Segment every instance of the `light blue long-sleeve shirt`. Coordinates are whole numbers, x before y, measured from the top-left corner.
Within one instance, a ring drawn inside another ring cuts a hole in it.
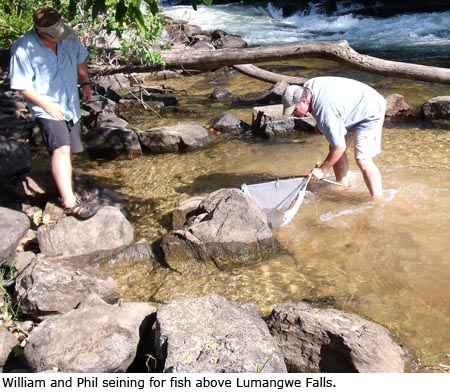
[[[73,33],[67,38],[58,43],[56,53],[49,48],[42,44],[34,28],[15,41],[11,49],[10,72],[10,84],[12,89],[21,90],[31,89],[59,104],[65,112],[65,121],[71,120],[75,123],[81,118],[79,94],[77,85],[78,81],[78,65],[84,62],[89,53]],[[30,112],[36,117],[50,119],[55,119],[40,107],[30,102],[27,102]]]
[[[371,122],[384,117],[386,102],[385,98],[371,87],[358,81],[340,77],[325,76],[310,79],[303,85],[310,90],[312,95],[311,108],[311,113],[316,120],[320,130],[332,147],[339,145],[345,144],[345,136],[348,131],[366,131],[370,130],[372,126]]]

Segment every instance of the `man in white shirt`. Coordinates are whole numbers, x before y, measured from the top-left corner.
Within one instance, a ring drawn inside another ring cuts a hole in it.
[[[52,8],[44,7],[36,10],[33,15],[34,27],[15,42],[11,49],[10,72],[11,89],[19,90],[27,102],[28,108],[33,115],[42,133],[47,148],[51,156],[51,168],[54,179],[60,194],[65,213],[80,219],[87,219],[94,215],[100,208],[97,203],[91,203],[94,195],[87,193],[80,195],[74,193],[72,185],[72,169],[71,154],[83,151],[80,135],[80,121],[81,116],[78,87],[80,81],[83,101],[88,102],[92,96],[87,67],[85,60],[88,54],[72,30],[62,19],[60,14]]]
[[[324,76],[310,79],[306,81],[303,87],[292,85],[287,88],[283,96],[284,114],[303,118],[309,111],[317,122],[316,131],[325,136],[329,144],[329,153],[321,165],[311,171],[311,175],[313,180],[320,180],[326,172],[333,168],[337,181],[346,183],[348,170],[348,161],[346,151],[348,146],[354,146],[355,159],[361,171],[370,194],[374,197],[382,197],[382,185],[381,174],[372,159],[381,152],[381,138],[386,106],[386,100],[379,93],[369,86],[355,80],[339,77]]]

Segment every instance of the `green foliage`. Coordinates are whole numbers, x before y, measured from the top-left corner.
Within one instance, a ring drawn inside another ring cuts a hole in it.
[[[4,1],[0,3],[0,47],[8,48],[18,38],[32,27],[32,10],[44,6],[52,6],[60,11],[68,22],[78,27],[77,32],[85,45],[94,46],[94,40],[100,31],[105,30],[108,34],[115,33],[121,40],[120,56],[124,56],[124,62],[157,63],[162,63],[161,57],[153,50],[152,46],[156,41],[160,34],[163,26],[161,16],[162,10],[159,6],[159,0],[56,0],[52,1],[34,0],[12,0],[8,2]],[[91,46],[90,50],[96,55],[100,55],[100,50]],[[192,0],[192,6],[195,10],[200,0]],[[201,0],[205,4],[210,6],[214,0]]]
[[[8,289],[9,284],[16,278],[18,272],[15,266],[15,260],[11,259],[5,259],[0,261],[0,319],[2,322],[4,324],[11,320],[15,320],[19,319],[19,308],[18,304],[13,305],[13,300],[9,290]]]
[[[191,3],[194,10],[197,10],[197,4],[200,2],[197,0],[191,0]],[[213,0],[202,0],[203,3],[208,6],[211,6],[213,2]]]
[[[10,1],[4,1],[0,3],[0,47],[5,48],[9,48],[13,42],[25,32],[33,26],[32,15],[29,10],[34,8],[43,2],[35,0],[12,0]]]
[[[422,357],[418,358],[416,364],[416,371],[431,371],[446,372],[446,373],[450,372],[450,353],[441,352],[433,353],[430,346],[425,352]]]
[[[115,34],[120,40],[120,45],[119,54],[123,57],[122,61],[128,63],[163,63],[160,55],[154,51],[152,46],[156,41],[160,34],[163,26],[161,16],[162,10],[158,7],[159,0],[87,0],[81,10],[79,24],[79,33],[81,37],[92,37],[91,42],[83,41],[87,46],[91,45],[90,52],[100,56],[102,51],[95,47],[95,41],[102,30],[109,34]]]

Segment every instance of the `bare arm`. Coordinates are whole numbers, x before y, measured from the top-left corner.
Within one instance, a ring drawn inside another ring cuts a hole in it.
[[[78,64],[78,76],[80,81],[82,85],[82,96],[83,102],[87,103],[91,100],[92,96],[92,90],[90,84],[84,84],[83,86],[83,83],[89,83],[89,77],[88,70],[87,66],[85,62]]]
[[[311,173],[313,180],[320,180],[326,172],[328,172],[339,160],[346,151],[346,144],[341,144],[334,147],[330,147],[329,153],[322,164],[317,168],[313,169]]]

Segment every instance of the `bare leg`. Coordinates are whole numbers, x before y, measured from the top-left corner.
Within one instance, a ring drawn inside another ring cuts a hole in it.
[[[344,153],[340,159],[334,164],[333,169],[335,174],[336,180],[336,181],[341,182],[346,182],[347,178],[348,168],[349,168],[347,155],[345,151]]]
[[[364,180],[369,191],[372,196],[377,198],[382,196],[382,182],[381,175],[378,168],[375,164],[372,159],[357,159],[356,161],[363,175]]]
[[[67,208],[73,207],[75,203],[75,197],[72,186],[72,174],[71,151],[70,146],[63,146],[53,151],[51,159],[51,168],[54,179],[62,200],[63,206]]]

